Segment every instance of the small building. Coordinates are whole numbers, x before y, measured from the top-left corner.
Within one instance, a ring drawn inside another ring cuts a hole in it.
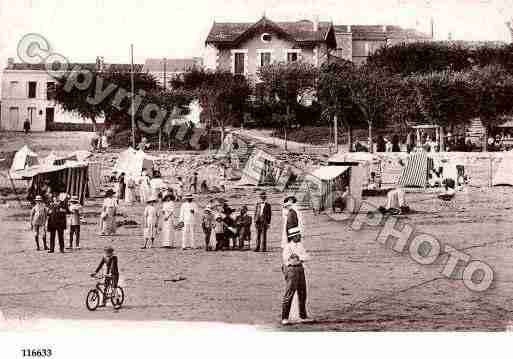
[[[401,27],[393,25],[336,25],[334,27],[337,44],[336,50],[334,53],[336,56],[352,62],[358,65],[365,63],[368,57],[382,47],[406,43],[431,41],[433,40],[431,36],[413,29],[405,29]]]
[[[203,59],[200,57],[195,57],[191,58],[176,59],[154,58],[147,58],[143,67],[143,72],[148,72],[158,81],[160,85],[164,86],[164,81],[166,88],[169,88],[169,81],[175,77],[184,74],[184,73],[193,69],[201,69],[203,66]]]
[[[64,111],[52,98],[57,81],[47,71],[44,64],[37,64],[15,63],[13,58],[9,58],[7,67],[2,71],[2,80],[0,126],[0,131],[23,131],[23,124],[26,118],[30,121],[32,131],[38,132],[47,130],[52,122],[71,123],[86,123],[88,122],[76,114]],[[116,71],[129,71],[131,65],[121,64],[114,64],[106,65],[101,63],[101,70],[110,69]],[[77,66],[81,69],[94,69],[98,68],[98,63],[76,63],[67,65],[70,70]],[[143,65],[136,65],[140,71]],[[96,122],[100,123],[104,120],[99,118]]]

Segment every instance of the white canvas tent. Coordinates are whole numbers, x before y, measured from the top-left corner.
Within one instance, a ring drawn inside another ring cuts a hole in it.
[[[28,146],[24,145],[20,150],[18,150],[14,156],[13,161],[11,167],[11,172],[19,171],[31,166],[37,165],[39,162],[37,154],[31,150]]]
[[[331,208],[338,192],[342,191],[344,186],[348,185],[349,195],[352,200],[348,204],[348,210],[354,213],[358,211],[361,204],[362,195],[365,173],[365,168],[358,166],[342,166],[333,165],[329,166],[323,166],[318,168],[306,176],[305,181],[307,188],[306,190],[312,195],[320,199],[320,205],[321,209]]]
[[[287,170],[287,167],[281,162],[265,151],[257,149],[253,155],[248,160],[242,173],[242,177],[238,184],[241,185],[253,185],[276,184],[280,178],[283,172]]]
[[[154,158],[148,155],[141,150],[137,151],[130,147],[128,149],[120,153],[114,169],[117,174],[124,173],[128,176],[135,178],[140,176],[143,170],[145,170],[151,173],[153,166]]]
[[[501,162],[499,163],[492,181],[493,186],[502,185],[508,185],[513,186],[513,152],[506,152]]]

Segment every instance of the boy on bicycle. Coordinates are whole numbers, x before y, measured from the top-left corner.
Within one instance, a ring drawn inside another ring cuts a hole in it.
[[[105,270],[105,289],[110,285],[114,294],[118,283],[119,278],[119,274],[117,256],[113,255],[114,249],[109,246],[104,248],[104,255],[97,268],[95,272],[91,274],[92,277],[96,276],[105,264],[106,267]],[[106,302],[106,298],[104,298],[104,305]]]

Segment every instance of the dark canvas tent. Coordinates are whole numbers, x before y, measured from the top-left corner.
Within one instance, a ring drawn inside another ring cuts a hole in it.
[[[37,195],[45,182],[48,181],[54,186],[53,190],[57,190],[65,192],[73,196],[78,196],[80,201],[83,202],[87,194],[89,177],[88,170],[88,164],[81,162],[68,162],[63,165],[57,166],[52,166],[48,165],[42,166],[35,166],[28,168],[20,173],[21,179],[32,180],[30,193]]]

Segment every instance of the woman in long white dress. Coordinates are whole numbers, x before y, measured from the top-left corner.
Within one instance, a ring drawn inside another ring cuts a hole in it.
[[[100,224],[101,230],[101,235],[111,235],[115,234],[116,228],[115,219],[117,207],[117,199],[113,198],[114,192],[110,189],[106,192],[106,197],[103,204]]]
[[[150,178],[144,170],[143,173],[139,183],[139,188],[140,202],[144,204],[146,204],[149,199],[150,199],[152,191],[150,183]]]
[[[175,207],[174,202],[175,198],[172,194],[168,194],[163,198],[162,217],[163,221],[161,235],[162,247],[169,248],[173,248],[175,241],[175,220],[174,209]]]

